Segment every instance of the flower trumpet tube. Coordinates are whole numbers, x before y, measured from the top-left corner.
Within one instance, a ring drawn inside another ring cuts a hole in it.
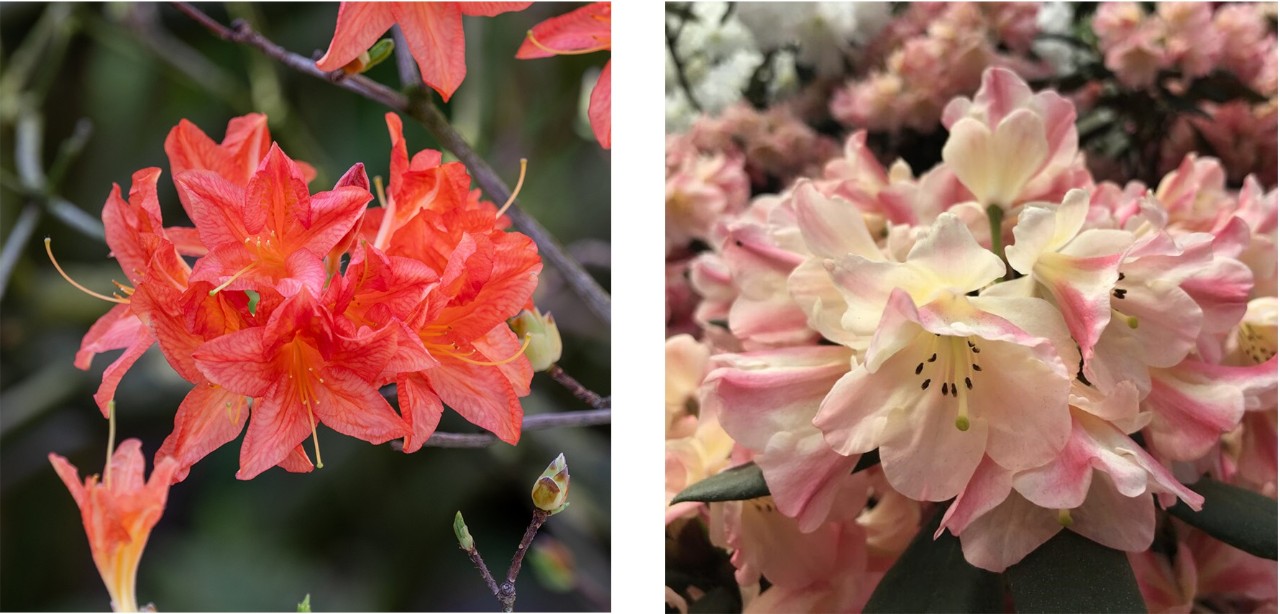
[[[94,561],[111,597],[113,610],[119,612],[138,612],[136,593],[136,575],[139,562],[151,531],[162,515],[173,474],[178,468],[177,462],[167,457],[158,460],[149,480],[143,478],[145,462],[138,439],[130,439],[123,442],[110,458],[101,481],[96,475],[87,477],[81,482],[76,468],[63,457],[56,454],[49,454],[50,461],[70,491],[80,510]]]

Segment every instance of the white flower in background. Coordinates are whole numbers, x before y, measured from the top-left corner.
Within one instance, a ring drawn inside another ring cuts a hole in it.
[[[691,58],[697,56],[710,63],[718,63],[732,57],[741,50],[754,50],[757,46],[752,34],[742,23],[732,15],[726,20],[724,16],[729,7],[728,3],[714,2],[712,3],[693,3],[689,6],[694,19],[686,20],[680,32],[675,47],[681,58]]]
[[[694,90],[693,95],[705,113],[714,114],[740,99],[752,76],[764,60],[763,54],[753,49],[742,49],[722,62],[711,67],[697,85],[691,84]]]
[[[1078,52],[1073,46],[1063,41],[1040,37],[1032,44],[1032,52],[1053,66],[1056,75],[1063,76],[1073,73],[1079,63]],[[1036,24],[1041,33],[1056,35],[1070,35],[1074,11],[1070,3],[1058,1],[1043,3],[1037,13]]]
[[[799,80],[796,70],[796,56],[791,50],[781,50],[773,56],[771,71],[772,77],[768,87],[769,96],[776,100],[794,92],[799,87]]]
[[[845,71],[845,60],[854,45],[868,42],[891,18],[889,4],[873,2],[850,3],[743,3],[736,6],[737,14],[759,43],[762,49],[776,49],[792,45],[797,45],[797,63],[812,67],[819,75],[830,76],[839,75]]]

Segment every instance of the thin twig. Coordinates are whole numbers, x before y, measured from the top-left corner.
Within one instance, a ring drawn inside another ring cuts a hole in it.
[[[41,209],[35,202],[29,202],[22,211],[5,241],[3,248],[0,252],[0,301],[4,297],[10,277],[18,260],[34,232],[40,217]]]
[[[465,550],[471,559],[474,565],[478,568],[491,592],[497,597],[500,593],[499,587],[477,549],[473,543],[472,548]]]
[[[604,425],[611,423],[611,407],[591,410],[534,415],[525,417],[522,426],[522,433],[525,432],[565,427],[574,427]],[[489,446],[501,440],[491,433],[477,433],[473,434],[434,432],[425,443],[425,446],[452,448],[476,448]]]
[[[174,3],[178,10],[204,26],[220,38],[255,48],[269,57],[294,70],[332,83],[411,117],[423,124],[436,138],[443,148],[451,152],[468,168],[477,184],[496,202],[506,202],[511,193],[507,185],[451,126],[446,119],[420,88],[413,89],[419,93],[411,98],[360,75],[345,75],[341,70],[330,73],[319,70],[313,60],[286,50],[255,31],[245,22],[237,21],[228,29],[189,3]],[[535,242],[543,258],[561,271],[570,287],[605,324],[611,323],[610,296],[579,263],[568,256],[562,245],[535,220],[519,209],[517,204],[507,211],[516,228]]]
[[[546,372],[550,377],[570,391],[576,397],[592,407],[597,409],[605,407],[607,403],[603,397],[587,388],[567,373],[557,364],[553,364]]]
[[[507,574],[505,582],[501,585],[498,595],[503,605],[503,612],[513,612],[516,596],[515,582],[521,569],[522,563],[527,551],[539,529],[552,514],[541,509],[535,508],[529,525],[526,530],[521,542],[513,557],[512,562]]]
[[[415,60],[409,52],[407,41],[399,25],[392,27],[392,34],[395,47],[396,62],[402,88],[410,88],[421,87],[423,83]]]

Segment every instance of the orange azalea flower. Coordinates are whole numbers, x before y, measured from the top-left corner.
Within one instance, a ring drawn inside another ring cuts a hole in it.
[[[400,25],[412,56],[417,62],[424,82],[438,92],[446,103],[466,76],[465,44],[461,15],[490,16],[526,9],[532,2],[433,2],[429,3],[395,2],[378,3],[344,2],[339,9],[334,36],[327,52],[316,64],[318,69],[330,71],[342,68],[365,52],[395,23]]]
[[[598,2],[541,22],[530,31],[526,40],[515,56],[521,59],[543,58],[555,55],[573,55],[611,49],[611,4],[607,2]],[[588,115],[595,137],[606,150],[611,147],[611,63],[607,61],[590,96]]]
[[[100,483],[97,476],[90,476],[81,484],[76,468],[58,454],[50,454],[49,459],[79,506],[95,563],[111,597],[113,610],[123,612],[137,612],[138,606],[135,592],[137,567],[151,530],[162,516],[173,473],[178,466],[172,459],[163,458],[158,461],[149,481],[143,481],[145,463],[138,440],[130,439],[123,442],[111,457],[104,471],[105,479]]]

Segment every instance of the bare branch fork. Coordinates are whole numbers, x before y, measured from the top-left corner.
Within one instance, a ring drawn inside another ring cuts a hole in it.
[[[419,85],[413,84],[409,90],[419,95],[408,96],[359,75],[349,76],[339,71],[330,73],[317,69],[313,60],[284,49],[251,28],[248,23],[238,19],[229,29],[189,3],[175,2],[174,7],[222,39],[254,48],[291,69],[332,83],[415,119],[430,131],[443,147],[463,162],[482,189],[497,202],[505,202],[512,192],[498,175],[452,127],[437,107],[433,104]],[[609,295],[540,223],[522,211],[517,205],[507,211],[515,227],[534,241],[542,257],[561,271],[570,287],[606,325],[611,324],[611,300]]]

